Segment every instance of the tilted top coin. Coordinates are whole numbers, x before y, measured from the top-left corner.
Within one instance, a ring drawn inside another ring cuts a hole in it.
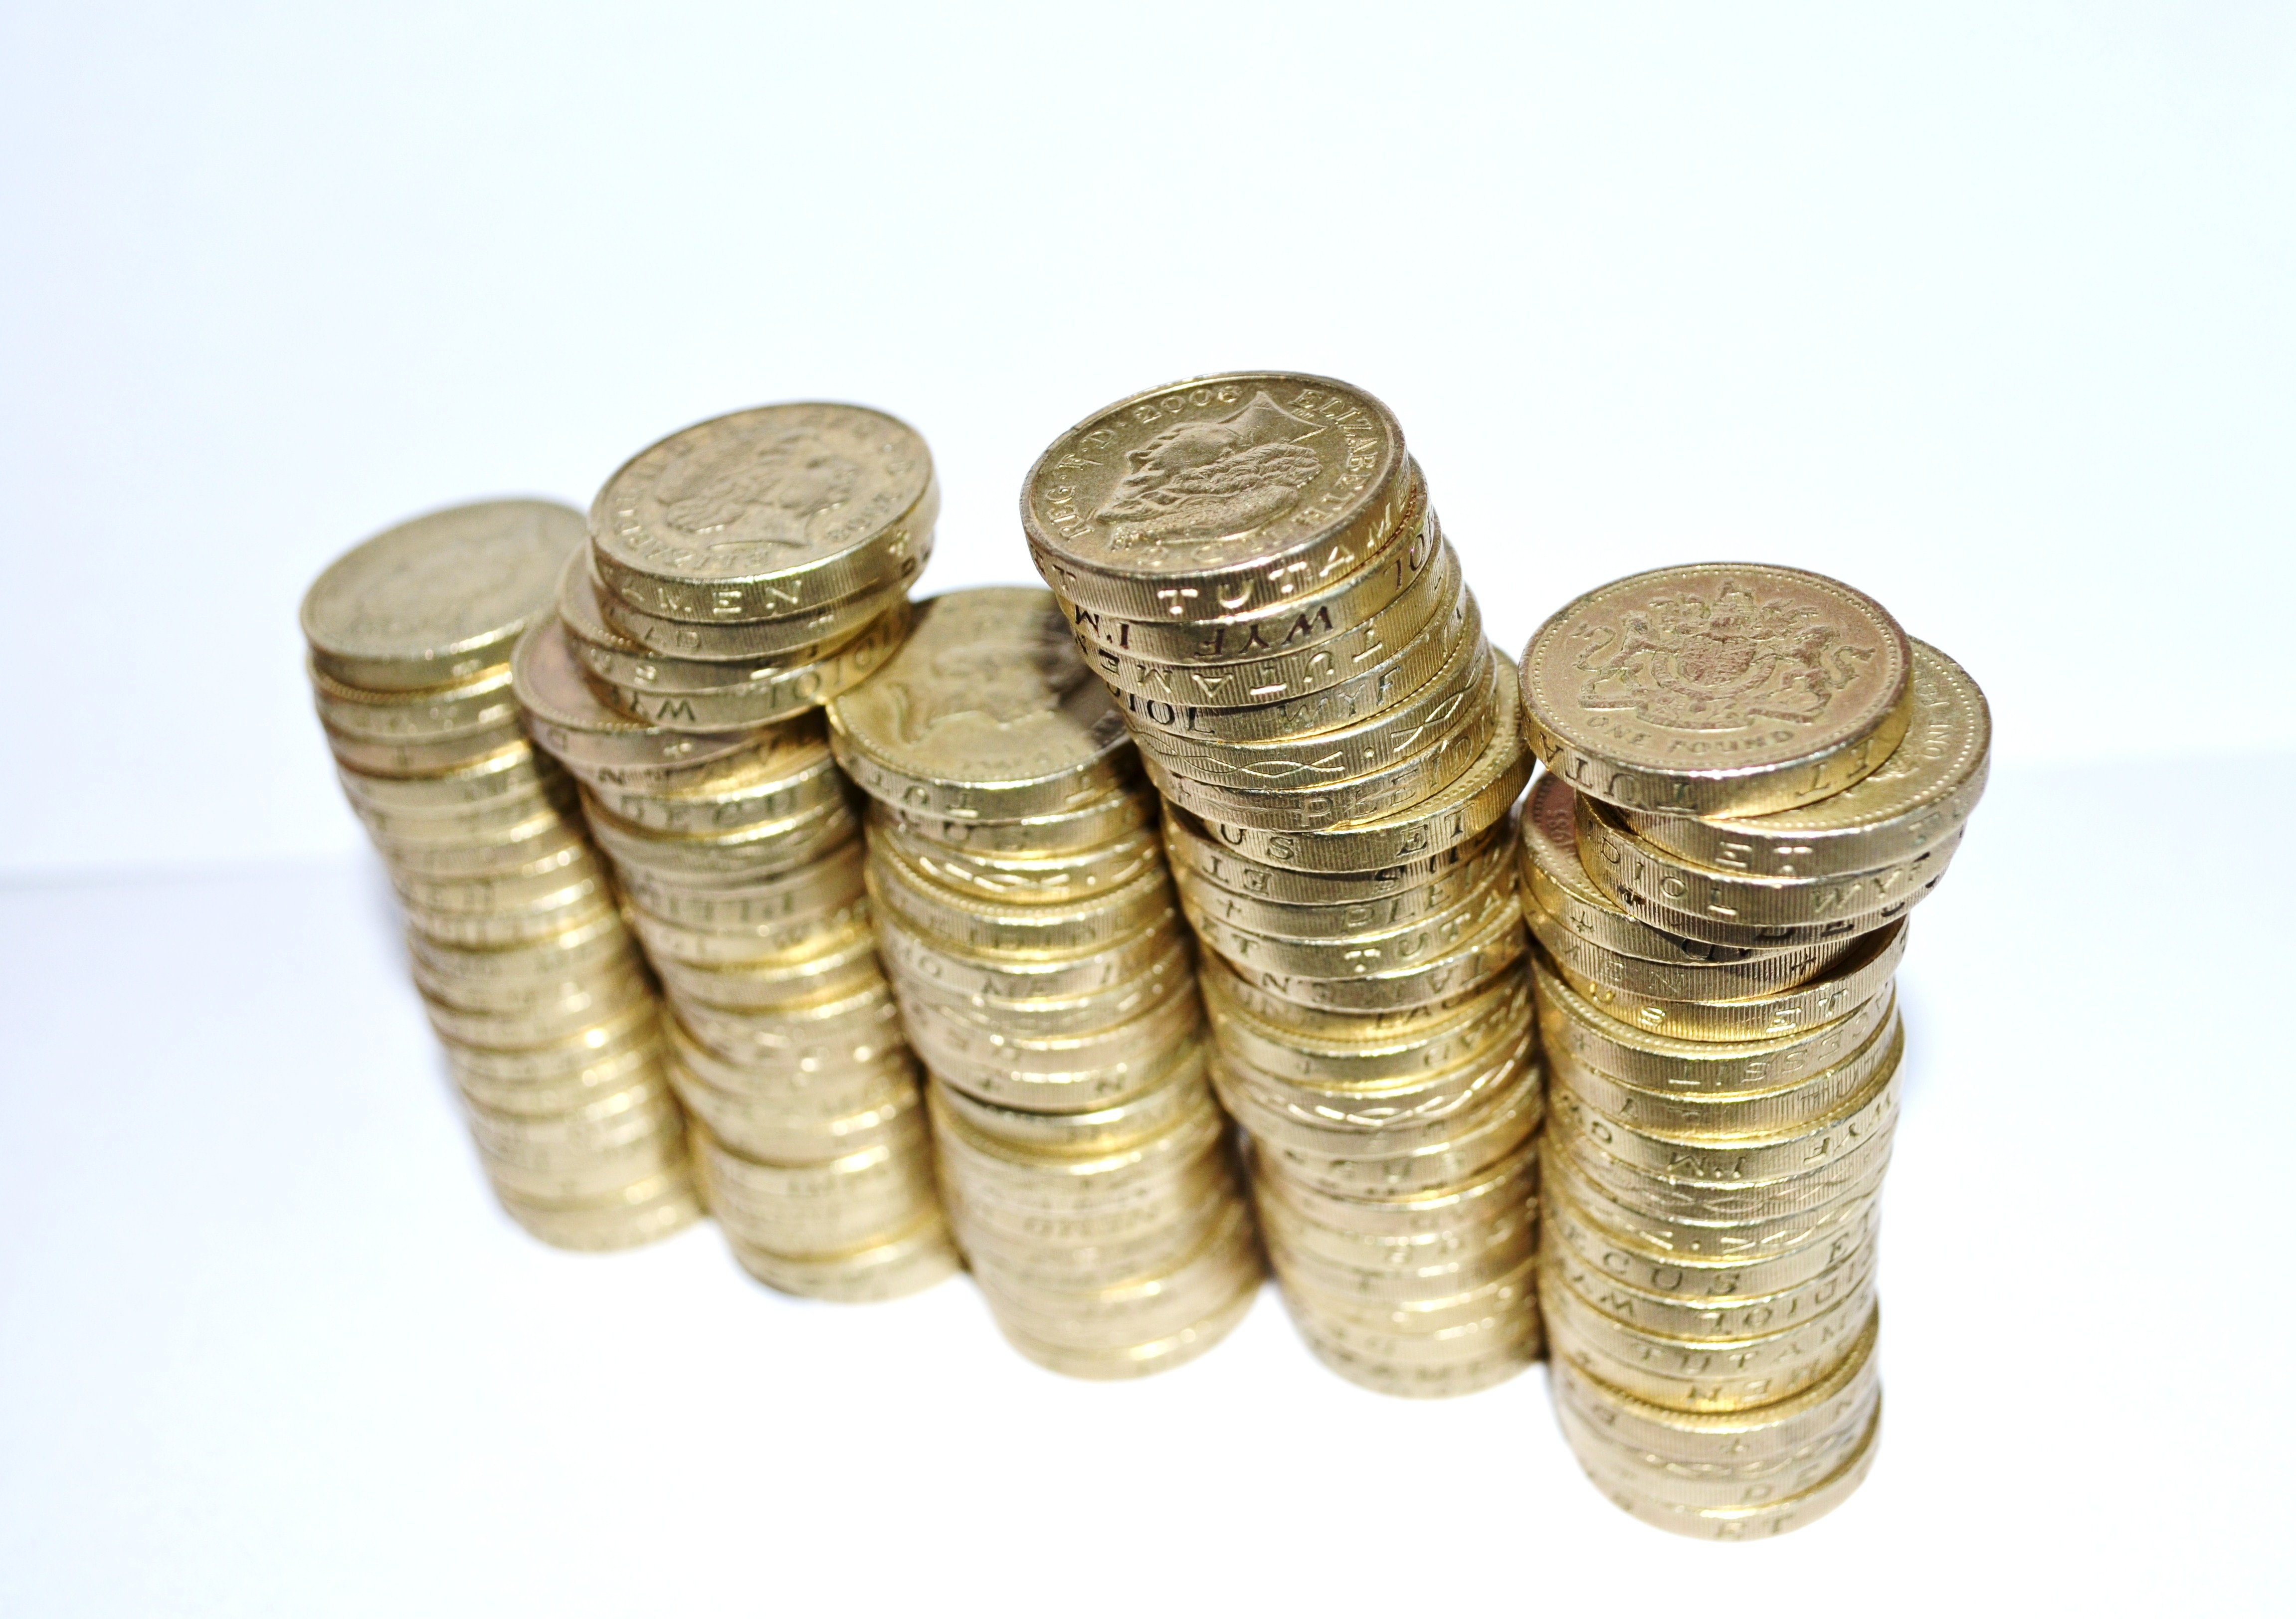
[[[349,685],[380,691],[409,691],[460,681],[508,659],[512,647],[528,625],[549,609],[561,566],[587,534],[580,514],[559,503],[537,500],[504,500],[468,504],[428,514],[374,536],[339,558],[323,572],[304,597],[299,617],[316,664],[326,675]]]
[[[1990,715],[1981,690],[1956,663],[1924,642],[1913,642],[1913,721],[1906,735],[1879,769],[1838,795],[1803,807],[1760,816],[1709,820],[1628,813],[1626,822],[1651,844],[1717,870],[1780,878],[1819,878],[1877,869],[1904,861],[1953,837],[1981,796],[1989,767]]]
[[[646,614],[695,623],[769,619],[809,612],[831,601],[912,577],[939,503],[930,454],[920,434],[890,415],[857,405],[802,402],[755,408],[695,424],[641,452],[610,478],[592,504],[589,525],[602,582]]]
[[[1543,763],[1578,790],[1622,808],[1673,815],[1762,814],[1796,807],[1844,790],[1883,764],[1910,723],[1911,643],[1892,617],[1868,596],[1817,574],[1767,564],[1695,564],[1636,574],[1583,595],[1548,618],[1527,647],[1521,667],[1524,737]]]
[[[1136,758],[1119,711],[1083,663],[1063,613],[1049,592],[1022,587],[990,587],[950,593],[918,602],[909,639],[878,672],[828,705],[840,757],[859,784],[873,796],[906,808],[968,820],[1006,821],[1055,814],[1100,796],[1132,774]]]
[[[1058,437],[1029,472],[1021,500],[1023,523],[1038,570],[1066,602],[1160,621],[1199,620],[1260,611],[1339,580],[1363,564],[1413,505],[1413,480],[1399,424],[1382,403],[1347,384],[1302,373],[1243,372],[1184,381],[1134,397],[1103,410]]]

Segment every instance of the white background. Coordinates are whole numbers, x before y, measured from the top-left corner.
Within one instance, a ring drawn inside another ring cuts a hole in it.
[[[2284,1144],[2296,1125],[2284,1026],[2296,748],[2288,619],[2296,597],[2296,10],[2287,6],[399,6],[7,7],[0,17],[0,539],[18,668],[0,842],[0,1612],[821,1611],[1513,1610],[1664,1604],[2232,1611],[2266,1604],[2291,1505]],[[1268,1296],[1233,1343],[1191,1370],[1120,1390],[1063,1383],[1004,1351],[967,1283],[874,1311],[798,1306],[740,1281],[708,1229],[630,1257],[581,1261],[520,1240],[487,1203],[398,963],[384,892],[336,795],[300,682],[294,604],[326,559],[411,511],[494,492],[586,498],[619,459],[686,421],[772,397],[847,397],[894,409],[932,442],[947,497],[930,587],[1029,577],[1013,511],[1021,472],[1055,431],[1112,397],[1186,373],[1260,364],[1341,374],[1396,407],[1504,649],[1577,590],[1662,561],[1741,555],[1821,567],[1871,591],[1985,683],[1999,722],[1997,781],[1906,969],[1913,1086],[1888,1200],[1888,1437],[1871,1484],[1833,1519],[1771,1547],[1698,1549],[1634,1525],[1575,1476],[1536,1375],[1449,1405],[1380,1401],[1315,1369]]]

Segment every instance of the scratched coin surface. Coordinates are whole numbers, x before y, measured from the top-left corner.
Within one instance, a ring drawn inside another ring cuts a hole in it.
[[[800,402],[739,412],[688,427],[640,453],[610,478],[592,505],[589,524],[601,579],[644,613],[674,620],[707,623],[785,617],[912,576],[937,504],[930,454],[921,436],[898,419],[864,406]]]
[[[1868,596],[1817,574],[1771,565],[1713,563],[1669,568],[1630,576],[1582,595],[1550,617],[1528,645],[1521,667],[1525,740],[1545,765],[1582,793],[1626,808],[1671,815],[1760,814],[1796,807],[1841,791],[1880,767],[1905,733],[1911,718],[1911,643],[1892,617]]]
[[[1120,614],[1162,620],[1199,620],[1259,611],[1321,589],[1360,568],[1407,512],[1413,483],[1400,426],[1381,402],[1348,384],[1303,373],[1267,372],[1196,378],[1136,396],[1098,412],[1057,438],[1028,474],[1021,502],[1024,527],[1041,573],[1066,601]]]
[[[841,758],[865,790],[906,808],[972,819],[1009,821],[1054,814],[1091,800],[1133,775],[1136,757],[1121,716],[1105,689],[1086,668],[1062,609],[1048,591],[1022,587],[992,587],[949,593],[918,603],[907,641],[876,674],[829,705]]]
[[[456,682],[507,661],[511,648],[528,625],[548,609],[561,567],[587,534],[580,514],[559,503],[536,500],[504,500],[454,507],[419,517],[372,537],[332,563],[311,586],[301,603],[300,623],[320,672],[347,684],[375,691],[407,691]]]

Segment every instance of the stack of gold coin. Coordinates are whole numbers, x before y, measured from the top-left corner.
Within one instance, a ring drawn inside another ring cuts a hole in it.
[[[1031,470],[1021,503],[1032,553],[1087,659],[1112,692],[1167,807],[1165,839],[1185,912],[1209,953],[1201,983],[1216,1038],[1217,1092],[1250,1139],[1253,1187],[1270,1255],[1302,1335],[1325,1363],[1364,1386],[1404,1395],[1461,1394],[1513,1376],[1541,1346],[1534,1290],[1536,1145],[1544,1105],[1508,822],[1531,768],[1517,732],[1513,670],[1486,644],[1478,613],[1392,414],[1360,390],[1320,378],[1261,372],[1185,382],[1121,401],[1062,436]]]
[[[1874,1265],[1880,1189],[1890,1149],[1904,1037],[1893,986],[1912,906],[1936,886],[1984,785],[1990,730],[1983,695],[1956,664],[1904,634],[1878,603],[1835,582],[1787,568],[1717,565],[1664,568],[1591,592],[1551,617],[1525,650],[1521,674],[1525,737],[1545,765],[1521,821],[1521,868],[1556,1120],[1546,1146],[1540,1280],[1561,1425],[1590,1478],[1636,1517],[1683,1533],[1729,1539],[1781,1533],[1814,1520],[1853,1492],[1874,1462],[1880,1416]]]
[[[514,642],[547,608],[561,566],[585,541],[581,514],[552,503],[506,500],[437,512],[373,537],[339,559],[314,584],[300,609],[316,703],[345,791],[384,859],[406,913],[414,977],[463,1098],[482,1163],[505,1210],[530,1232],[559,1247],[603,1250],[645,1242],[681,1228],[698,1214],[679,1107],[665,1083],[655,991],[610,893],[606,873],[583,834],[568,782],[522,732],[509,666]]]
[[[942,1187],[961,1245],[1004,1332],[1022,1353],[1054,1370],[1092,1378],[1136,1376],[1180,1365],[1214,1345],[1247,1311],[1262,1273],[1255,1232],[1233,1172],[1226,1124],[1208,1088],[1192,954],[1155,832],[1155,806],[1119,715],[1078,658],[1059,606],[1039,589],[993,588],[953,593],[920,602],[911,638],[880,673],[829,707],[838,759],[871,797],[868,879],[875,922],[911,1040],[925,1060]]]
[[[859,407],[801,404],[748,411],[692,427],[644,451],[610,478],[592,508],[589,544],[558,577],[558,613],[529,631],[516,652],[516,688],[537,739],[578,779],[593,835],[615,864],[640,941],[665,987],[670,1081],[692,1114],[696,1160],[709,1203],[742,1266],[768,1286],[806,1296],[849,1301],[890,1298],[931,1285],[958,1267],[936,1194],[916,1071],[874,950],[865,893],[859,820],[829,749],[819,705],[877,667],[906,633],[908,583],[930,549],[937,495],[924,442],[898,421]]]

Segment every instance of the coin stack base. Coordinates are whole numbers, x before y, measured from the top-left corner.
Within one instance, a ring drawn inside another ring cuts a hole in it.
[[[1062,436],[1030,472],[1022,503],[1032,552],[1091,666],[1108,686],[1167,805],[1166,843],[1183,905],[1203,947],[1217,1094],[1251,1141],[1250,1178],[1270,1257],[1301,1336],[1326,1366],[1365,1386],[1399,1395],[1463,1394],[1514,1376],[1541,1351],[1534,1288],[1536,1146],[1544,1099],[1505,821],[1529,773],[1513,712],[1513,671],[1484,640],[1480,613],[1391,414],[1361,391],[1321,378],[1268,373],[1202,379],[1125,400]]]
[[[1545,764],[1521,822],[1520,860],[1555,1118],[1546,1146],[1539,1284],[1553,1349],[1557,1418],[1589,1478],[1626,1511],[1676,1533],[1725,1540],[1782,1533],[1814,1521],[1852,1495],[1874,1463],[1881,1420],[1875,1263],[1881,1190],[1893,1139],[1904,1035],[1893,985],[1912,907],[1936,887],[1982,787],[1989,736],[1982,694],[1949,659],[1905,635],[1875,602],[1832,581],[1785,568],[1722,565],[1660,570],[1592,592],[1551,618],[1523,655],[1524,733]]]
[[[912,637],[881,673],[830,707],[839,760],[870,796],[868,877],[873,919],[910,1038],[923,1059],[941,1185],[960,1244],[1003,1333],[1019,1352],[1052,1370],[1084,1378],[1132,1378],[1182,1366],[1218,1344],[1248,1310],[1263,1272],[1256,1232],[1233,1173],[1227,1127],[1208,1088],[1192,958],[1154,833],[1154,798],[1141,784],[1121,721],[1078,661],[1054,603],[1043,591],[981,588],[921,601]]]
[[[511,675],[512,645],[527,623],[547,610],[551,582],[585,533],[579,513],[540,502],[499,502],[439,512],[374,537],[334,563],[314,585],[302,608],[315,697],[346,795],[383,858],[406,915],[413,975],[456,1083],[481,1162],[506,1213],[533,1236],[559,1247],[597,1251],[636,1246],[675,1232],[699,1214],[679,1108],[666,1083],[653,984],[613,902],[605,871],[582,831],[571,782],[523,734]]]
[[[631,921],[665,992],[668,1079],[693,1116],[696,1169],[709,1205],[742,1270],[775,1290],[837,1303],[888,1299],[930,1287],[960,1267],[938,1198],[918,1079],[873,941],[858,817],[828,747],[819,705],[882,663],[907,628],[906,585],[930,551],[937,495],[923,443],[898,421],[854,406],[769,405],[700,424],[645,450],[611,478],[593,506],[588,539],[558,578],[557,613],[519,643],[515,683],[535,735],[578,781],[583,812],[619,875]]]

